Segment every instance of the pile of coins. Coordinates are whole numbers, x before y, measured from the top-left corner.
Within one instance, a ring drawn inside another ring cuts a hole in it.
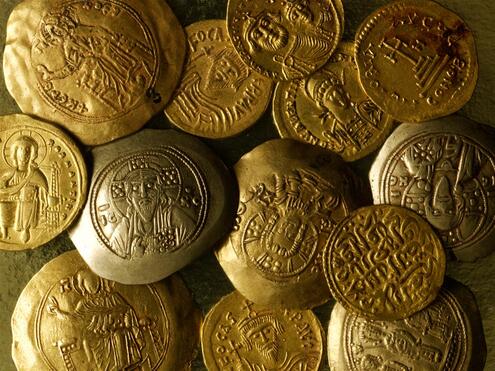
[[[471,261],[492,253],[495,228],[495,142],[491,130],[454,114],[471,98],[479,72],[473,34],[460,17],[430,0],[398,0],[377,9],[361,24],[354,41],[342,41],[345,9],[341,0],[229,0],[226,20],[204,20],[182,28],[164,0],[22,0],[9,17],[4,62],[5,85],[25,115],[0,116],[0,249],[16,251],[40,247],[67,229],[77,250],[56,257],[37,273],[22,292],[12,317],[13,359],[19,370],[190,370],[200,344],[208,370],[291,371],[320,369],[326,340],[331,371],[483,370],[487,348],[476,301],[469,289],[444,276],[448,259]],[[236,291],[223,298],[203,317],[177,272],[211,249]],[[263,115],[270,103],[280,139],[269,140],[249,151],[230,169],[196,136],[213,140],[241,135]],[[365,157],[379,149],[367,182],[355,174],[348,163]],[[326,335],[312,309],[332,299],[336,300]],[[181,131],[140,128],[161,111]],[[83,157],[79,144],[92,147]]]

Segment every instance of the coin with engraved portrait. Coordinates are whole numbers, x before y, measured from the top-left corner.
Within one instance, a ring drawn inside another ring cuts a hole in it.
[[[84,160],[77,146],[69,136],[60,130],[48,124],[24,115],[0,116],[0,250],[19,250],[36,248],[51,240],[69,227],[81,210],[86,199],[87,187],[87,173]]]
[[[94,0],[24,0],[14,9],[8,21],[6,45],[4,56],[4,70],[6,86],[24,113],[31,114],[55,122],[69,130],[85,144],[92,145],[104,143],[129,134],[139,129],[155,114],[163,110],[179,80],[185,55],[185,39],[183,30],[166,2],[150,0],[114,0],[110,1]]]
[[[370,171],[374,202],[399,205],[413,210],[427,220],[435,229],[441,238],[448,252],[461,260],[471,260],[488,255],[494,250],[493,239],[495,235],[495,147],[494,133],[491,128],[480,125],[460,116],[449,117],[424,123],[419,126],[414,124],[402,124],[389,137],[380,151]]]
[[[407,371],[417,370],[426,371],[446,370],[453,371],[482,371],[486,358],[486,347],[481,320],[474,296],[469,289],[453,280],[449,280],[433,303],[419,312],[405,319],[394,321],[384,321],[370,320],[348,311],[337,303],[332,312],[328,332],[328,356],[330,369],[334,371],[357,371],[380,370]]]
[[[437,296],[444,279],[446,264],[446,258],[443,246],[431,227],[425,220],[412,211],[402,207],[386,205],[374,205],[360,208],[354,211],[336,226],[324,251],[323,264],[325,275],[331,292],[335,299],[348,310],[370,319],[385,320],[394,320],[406,318],[421,310],[432,302]]]
[[[169,130],[143,130],[137,134],[106,145],[94,148],[92,152],[94,164],[89,198],[79,222],[71,231],[71,237],[82,256],[93,270],[103,277],[127,284],[139,284],[157,281],[177,271],[212,246],[228,232],[235,215],[234,192],[230,174],[219,158],[198,140],[188,135]]]
[[[356,58],[361,84],[367,94],[376,105],[396,119],[405,122],[421,122],[447,115],[458,111],[470,98],[475,88],[478,75],[477,55],[473,33],[459,16],[433,1],[427,0],[402,0],[392,2],[374,11],[362,24],[356,35]]]
[[[12,357],[18,370],[95,370],[99,371],[118,370],[190,370],[196,348],[199,344],[200,311],[196,308],[188,289],[177,275],[158,283],[147,285],[123,285],[100,277],[91,271],[75,249],[50,261],[31,279],[19,297],[12,318],[12,330],[13,336]]]
[[[244,0],[229,0],[227,12],[227,27],[234,46],[243,61],[252,69],[277,81],[290,80],[307,76],[324,65],[337,46],[342,34],[342,27],[343,9],[341,1],[327,0],[291,0],[263,2]]]
[[[195,23],[186,28],[189,52],[181,82],[165,111],[167,116],[173,124],[185,131],[198,136],[212,138],[223,138],[236,135],[253,125],[265,111],[269,103],[272,92],[272,81],[268,78],[249,69],[235,52],[227,32],[225,20],[208,20]]]
[[[323,351],[323,330],[317,318],[311,310],[284,310],[258,306],[243,297],[237,292],[233,292],[220,300],[210,311],[206,317],[201,329],[201,340],[204,362],[209,371],[226,370],[263,370],[294,371],[298,370],[315,371],[319,369]]]
[[[236,222],[232,231],[216,252],[220,264],[236,289],[248,299],[260,305],[298,309],[306,309],[322,304],[331,298],[321,269],[323,248],[338,222],[360,203],[356,195],[355,177],[345,163],[336,155],[321,148],[289,139],[267,141],[243,156],[235,166],[235,171],[239,185],[239,205]]]
[[[291,138],[317,145],[337,153],[346,161],[354,161],[367,155],[381,145],[392,128],[393,119],[374,104],[363,91],[358,81],[358,73],[354,58],[354,44],[349,42],[342,42],[324,67],[305,79],[298,79],[285,82],[279,82],[276,88],[273,101],[273,115],[278,132],[283,137]]]

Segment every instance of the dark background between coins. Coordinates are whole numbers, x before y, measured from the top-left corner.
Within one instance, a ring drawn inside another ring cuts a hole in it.
[[[478,85],[473,97],[461,114],[479,122],[495,126],[495,47],[495,28],[492,27],[495,14],[495,2],[488,0],[439,0],[440,3],[459,14],[475,33],[479,58],[480,71]],[[74,248],[67,234],[63,234],[44,246],[33,251],[19,252],[0,252],[0,371],[16,370],[11,358],[11,338],[10,319],[18,297],[24,287],[34,274],[47,262],[63,252]],[[495,253],[490,256],[473,263],[448,262],[448,275],[469,286],[475,294],[481,311],[488,348],[488,357],[485,370],[495,370],[495,282]],[[224,295],[232,291],[232,287],[221,269],[212,253],[208,253],[180,272],[204,314]],[[228,166],[232,165],[246,152],[266,140],[278,137],[271,118],[271,107],[257,124],[236,138],[207,142],[223,159]],[[205,19],[225,18],[227,0],[169,0],[168,2],[183,26]],[[344,39],[353,40],[357,27],[371,11],[388,2],[384,0],[344,0],[346,22],[345,27]],[[0,54],[2,61],[5,39],[5,30],[8,16],[19,0],[0,0]],[[4,115],[21,112],[6,90],[2,74],[0,74],[0,114]],[[375,154],[373,154],[353,165],[361,176],[365,177]],[[325,331],[333,302],[316,309]],[[163,114],[152,120],[147,126],[155,128],[167,128],[171,126]],[[193,370],[205,370],[200,352],[194,364]],[[321,369],[328,370],[325,345],[325,354]]]

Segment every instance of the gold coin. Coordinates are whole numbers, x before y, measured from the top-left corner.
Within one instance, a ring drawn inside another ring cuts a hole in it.
[[[402,371],[416,370],[427,371],[447,370],[452,371],[482,371],[486,358],[486,346],[480,316],[474,296],[469,289],[450,279],[447,285],[441,290],[436,300],[426,308],[406,319],[394,321],[378,321],[366,319],[344,309],[340,304],[336,304],[332,312],[328,333],[328,357],[331,371],[341,371],[385,370]]]
[[[91,269],[102,277],[126,284],[140,284],[154,282],[164,278],[180,269],[217,243],[229,230],[234,220],[236,207],[232,177],[223,163],[208,147],[194,137],[171,130],[152,130],[148,129],[103,146],[95,147],[92,152],[93,158],[92,182],[87,203],[79,221],[70,232],[72,240]]]
[[[374,202],[398,205],[414,210],[431,224],[441,238],[448,252],[454,254],[458,259],[470,261],[485,256],[494,251],[493,239],[495,235],[495,146],[494,133],[489,128],[459,116],[448,117],[424,123],[419,126],[414,124],[401,124],[387,140],[380,151],[370,171],[370,181],[372,185]]]
[[[315,371],[319,369],[323,351],[323,330],[318,320],[312,311],[283,310],[257,306],[234,291],[229,295],[224,297],[209,311],[201,330],[201,339],[204,362],[209,371],[224,370],[296,370]]]
[[[340,1],[328,0],[309,1],[305,0],[289,0],[281,2],[270,1],[234,0],[229,0],[227,12],[227,26],[234,46],[243,61],[254,70],[277,81],[288,80],[307,76],[324,65],[337,46],[342,34],[342,26],[340,21],[343,11]]]
[[[477,56],[473,34],[459,16],[432,1],[426,0],[402,0],[392,2],[373,12],[363,23],[357,33],[356,40],[356,59],[363,88],[376,105],[399,121],[412,122],[419,122],[448,115],[458,110],[470,99],[476,84],[478,73]]]
[[[77,146],[65,133],[49,124],[36,120],[24,115],[0,116],[0,250],[19,250],[36,248],[57,236],[71,224],[83,206],[86,199],[87,185],[87,174],[84,160]]]
[[[103,279],[92,273],[76,251],[70,251],[50,261],[32,278],[19,297],[12,318],[12,329],[13,335],[12,356],[18,370],[188,370],[198,343],[201,314],[196,308],[186,287],[178,276],[172,276],[165,281],[150,285],[130,286]]]
[[[239,57],[235,51],[228,35],[225,20],[208,20],[195,23],[186,28],[189,49],[189,53],[181,83],[170,103],[166,108],[165,113],[172,123],[181,129],[192,134],[209,138],[223,138],[236,135],[254,124],[264,113],[269,103],[272,92],[272,81],[268,78],[261,75],[249,69]]]
[[[220,264],[236,289],[244,296],[257,304],[283,308],[306,309],[319,305],[329,300],[330,295],[322,270],[322,251],[336,224],[357,206],[352,174],[344,162],[336,155],[320,148],[288,139],[279,139],[264,143],[242,157],[234,168],[239,185],[240,201],[234,229],[216,252]]]
[[[325,274],[331,291],[336,300],[347,309],[370,319],[389,320],[403,319],[421,310],[435,299],[443,282],[446,265],[446,259],[442,244],[429,225],[416,213],[401,207],[385,205],[379,205],[360,208],[353,212],[336,227],[323,256]]]
[[[278,83],[275,91],[273,103],[273,115],[279,134],[283,137],[291,138],[317,145],[337,153],[346,161],[354,161],[369,154],[381,145],[392,128],[393,120],[372,102],[364,92],[359,84],[357,69],[354,58],[354,43],[346,42],[340,44],[336,51],[324,67],[307,78]]]
[[[96,1],[76,0],[72,1],[28,0],[19,3],[10,16],[7,27],[7,36],[4,57],[4,71],[7,88],[23,112],[52,121],[67,128],[85,144],[92,145],[104,143],[137,131],[155,114],[163,110],[180,78],[185,52],[185,38],[181,26],[168,6],[164,1],[146,0],[137,1],[129,0]]]

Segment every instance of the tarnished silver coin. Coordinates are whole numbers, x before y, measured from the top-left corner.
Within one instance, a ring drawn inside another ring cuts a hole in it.
[[[487,128],[459,116],[452,116],[438,120],[418,124],[401,124],[387,140],[378,155],[370,171],[374,203],[399,205],[412,209],[425,218],[437,231],[448,251],[452,252],[459,260],[472,260],[489,254],[494,248],[493,239],[495,235],[495,151],[494,133]]]
[[[480,314],[474,296],[469,289],[453,280],[448,280],[438,297],[432,304],[408,318],[394,321],[379,321],[366,319],[344,309],[340,304],[336,304],[332,312],[328,332],[328,355],[329,363],[331,371],[367,371],[371,370],[404,371],[482,371],[486,358],[486,345],[482,327]]]
[[[235,210],[232,179],[224,164],[200,141],[188,135],[171,130],[145,130],[137,134],[104,146],[93,149],[94,166],[89,198],[80,220],[71,232],[71,237],[84,259],[95,272],[105,278],[128,284],[141,284],[157,281],[177,271],[221,239],[233,222]]]

